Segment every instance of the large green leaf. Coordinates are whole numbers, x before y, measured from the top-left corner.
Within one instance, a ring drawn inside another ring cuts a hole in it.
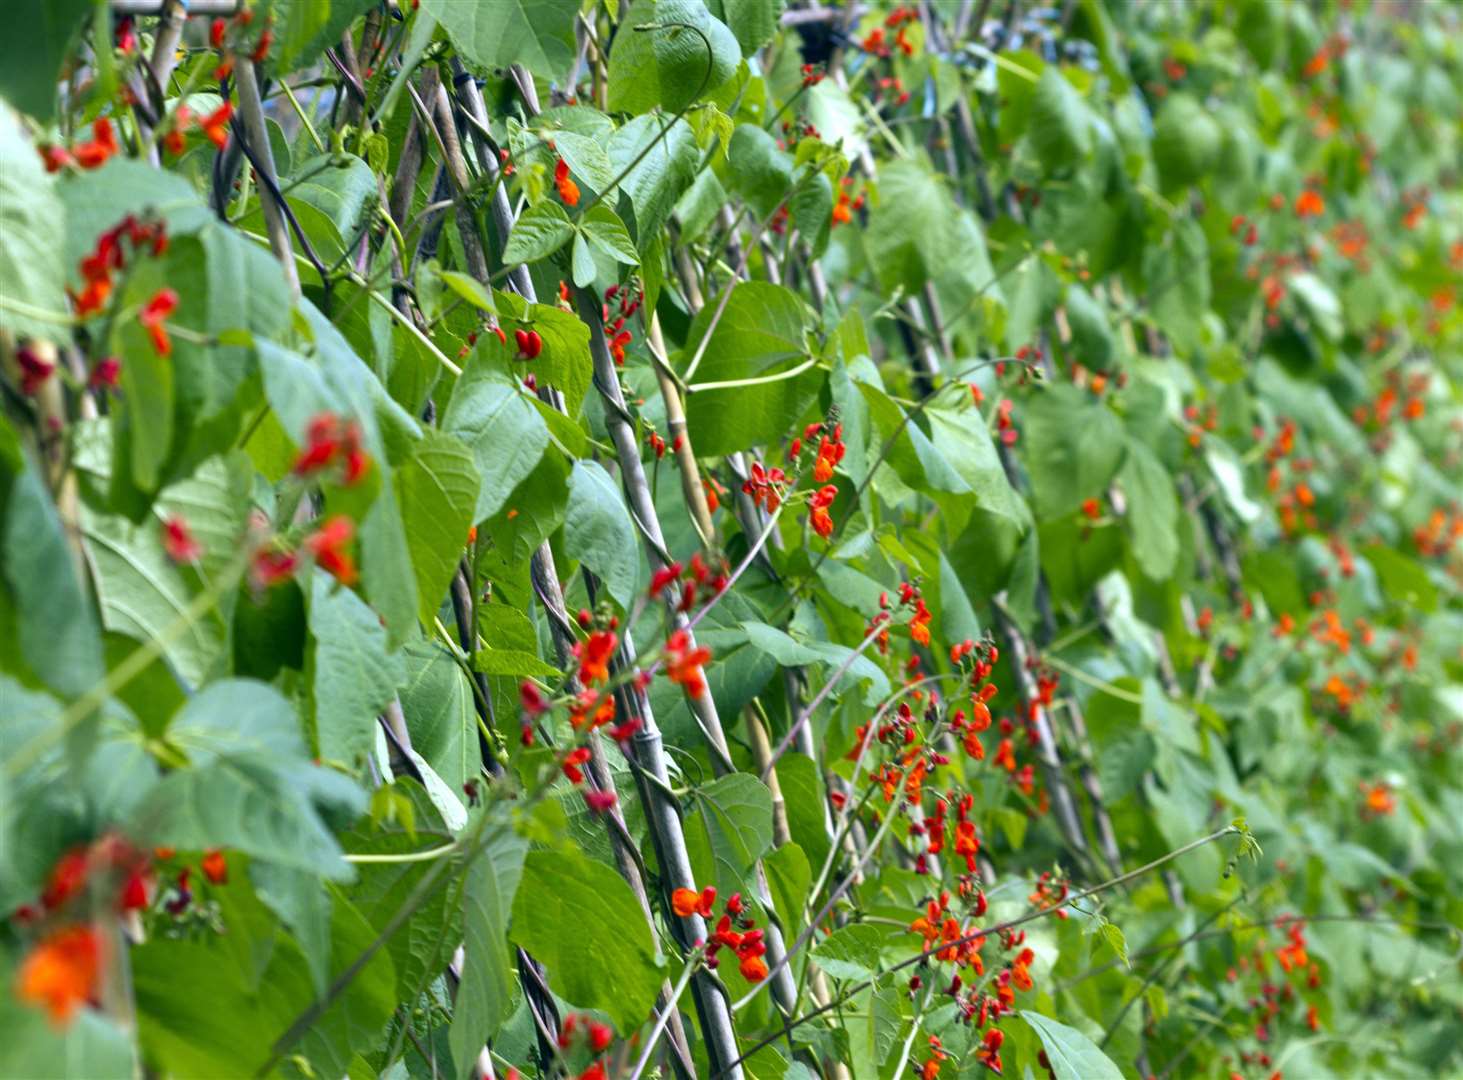
[[[1019,1014],[1032,1028],[1040,1038],[1056,1080],[1120,1080],[1122,1072],[1088,1037],[1076,1030],[1031,1010],[1022,1010]]]
[[[619,487],[604,468],[596,462],[575,461],[569,478],[569,497],[564,522],[565,547],[569,555],[580,560],[603,580],[611,595],[625,610],[629,609],[639,588],[638,539]]]
[[[457,570],[469,528],[473,524],[480,481],[471,451],[458,439],[427,428],[422,441],[415,446],[411,457],[394,471],[393,479],[417,585],[418,613],[423,624],[430,626]]]
[[[7,8],[7,17],[14,20],[11,30],[0,41],[0,95],[42,124],[51,122],[58,93],[61,68],[69,47],[85,26],[84,16],[94,7],[90,0],[18,0]],[[1,172],[9,173],[17,164],[7,159]]]
[[[1131,439],[1118,479],[1128,500],[1128,513],[1125,523],[1133,553],[1143,573],[1154,580],[1165,580],[1172,572],[1179,553],[1178,532],[1179,509],[1177,494],[1167,470],[1147,446]]]
[[[30,337],[60,340],[64,332],[64,320],[48,319],[46,315],[66,316],[64,248],[55,239],[66,227],[65,209],[56,195],[53,178],[46,173],[37,152],[21,126],[16,112],[0,103],[0,235],[5,236],[0,251],[0,325],[19,338]],[[4,83],[18,72],[4,54],[27,36],[17,27],[16,35],[6,35],[0,53],[0,93],[6,90]],[[45,98],[47,112],[55,91],[53,69]],[[48,9],[52,5],[39,1],[28,5]],[[45,22],[48,17],[43,15],[29,22]]]
[[[1033,96],[1027,138],[1038,159],[1048,173],[1069,167],[1077,163],[1091,151],[1092,141],[1088,109],[1082,97],[1056,66],[1048,66],[1042,74]]]
[[[1028,448],[1029,473],[1038,515],[1043,519],[1057,517],[1077,510],[1087,498],[1101,498],[1121,463],[1126,443],[1121,423],[1105,404],[1095,401],[1075,387],[1057,385],[1034,397],[1027,406],[1023,438]]]
[[[797,296],[781,286],[751,281],[733,287],[692,378],[686,401],[687,422],[698,454],[726,454],[782,439],[810,406],[825,377],[817,367],[807,367],[808,347],[804,340],[804,306]],[[722,302],[708,302],[691,327],[681,365],[683,372],[701,346]],[[752,379],[768,380],[747,386]],[[737,381],[736,387],[718,385]]]
[[[19,647],[26,661],[48,686],[65,696],[77,696],[101,681],[104,673],[99,627],[89,598],[77,574],[60,519],[41,478],[35,469],[26,469],[12,480],[4,521],[3,553],[5,578],[15,598]]]
[[[386,634],[378,616],[352,591],[339,586],[330,575],[318,569],[312,573],[309,594],[309,624],[312,643],[307,655],[307,669],[310,673],[316,743],[321,758],[355,768],[370,753],[375,741],[376,719],[406,679],[405,665],[399,653],[389,652]]]
[[[512,264],[537,261],[555,253],[575,236],[574,226],[563,207],[552,199],[545,199],[529,209],[515,222],[503,255],[505,262]]]
[[[575,20],[581,6],[576,0],[496,0],[490,4],[465,3],[460,0],[424,0],[423,6],[441,25],[463,56],[477,67],[489,69],[520,63],[538,77],[561,82],[567,78],[575,59]]]
[[[440,425],[444,431],[459,438],[471,448],[481,481],[472,520],[480,521],[497,513],[517,485],[534,470],[550,440],[545,422],[517,384],[500,371],[482,363],[470,364],[455,388]]]
[[[474,1076],[477,1054],[509,1017],[515,973],[506,938],[509,917],[513,911],[528,843],[505,827],[489,833],[483,852],[471,863],[462,897],[465,961],[457,994],[449,1041],[459,1077]]]
[[[734,773],[719,778],[696,789],[696,811],[693,821],[702,831],[714,864],[715,884],[723,895],[746,890],[754,864],[772,845],[772,800],[766,785],[755,777],[742,773]]]
[[[511,940],[524,948],[547,967],[549,986],[569,1003],[584,1008],[597,1008],[607,1013],[622,1032],[634,1031],[646,1020],[660,985],[654,945],[641,908],[624,880],[611,868],[571,851],[536,851],[528,853],[513,905]]]
[[[405,680],[399,689],[399,697],[411,736],[413,749],[426,761],[452,792],[461,796],[464,784],[478,776],[482,763],[477,731],[477,716],[473,688],[459,665],[439,644],[425,641],[409,645],[404,649]]]
[[[183,682],[198,687],[228,654],[228,612],[215,607],[193,621],[179,633],[167,633],[195,597],[231,563],[246,522],[249,477],[239,456],[212,459],[194,472],[193,477],[167,488],[140,526],[116,515],[100,514],[83,502],[82,523],[86,552],[93,571],[104,626],[140,641],[163,640],[163,656]],[[183,518],[205,551],[199,567],[177,566],[167,557],[162,544],[162,524],[174,514]]]
[[[702,0],[641,0],[634,25],[625,27],[632,32],[617,34],[610,52],[609,109],[643,114],[661,105],[667,112],[677,112],[727,81],[735,72],[742,51],[731,29],[710,13]]]
[[[625,172],[619,188],[630,202],[634,220],[634,231],[639,248],[644,251],[665,223],[677,201],[695,179],[699,155],[694,132],[684,120],[677,119],[670,123],[658,116],[640,116],[623,125],[611,136],[608,148],[611,161],[617,173]]]
[[[187,851],[226,848],[335,879],[349,879],[354,871],[341,857],[340,844],[321,818],[317,805],[358,812],[364,806],[361,790],[338,773],[311,764],[295,711],[288,701],[266,684],[248,680],[226,680],[214,683],[191,699],[169,724],[168,739],[186,755],[190,764],[169,774],[152,791],[134,814],[134,836],[153,844],[168,845]]]

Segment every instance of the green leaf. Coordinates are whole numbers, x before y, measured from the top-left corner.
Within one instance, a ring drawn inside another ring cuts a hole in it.
[[[1055,385],[1034,397],[1027,406],[1023,438],[1027,448],[1027,465],[1037,513],[1043,519],[1059,517],[1077,510],[1086,498],[1100,498],[1122,462],[1126,441],[1121,423],[1106,405],[1096,401],[1072,385]]]
[[[764,857],[763,866],[772,900],[781,925],[790,936],[798,931],[804,920],[804,907],[810,891],[813,871],[808,856],[796,842],[787,842]],[[779,762],[779,777],[781,774],[781,762]]]
[[[571,851],[531,851],[525,858],[522,875],[514,901],[510,938],[546,966],[551,987],[572,1006],[604,1010],[622,1033],[638,1029],[652,1009],[661,981],[653,942],[642,911],[628,885],[613,869]]]
[[[1164,466],[1147,446],[1135,440],[1129,440],[1125,460],[1117,478],[1129,503],[1125,523],[1134,556],[1143,574],[1157,581],[1165,580],[1171,575],[1179,554],[1178,532],[1179,512],[1178,498],[1173,482]]]
[[[781,440],[810,406],[826,376],[815,366],[786,378],[785,373],[804,365],[807,358],[802,300],[784,287],[760,282],[750,282],[734,286],[691,381],[686,404],[687,423],[694,435],[697,454],[719,455]],[[708,302],[693,322],[679,366],[684,373],[711,325],[721,301]],[[718,386],[714,384],[755,379],[771,380],[752,385]]]
[[[1032,101],[1027,137],[1032,149],[1046,172],[1051,173],[1074,165],[1090,153],[1092,145],[1089,111],[1083,98],[1055,65],[1046,67],[1037,85]]]
[[[180,633],[165,633],[203,588],[231,563],[247,520],[249,477],[240,457],[214,458],[197,469],[192,477],[166,489],[141,525],[94,511],[87,501],[82,503],[82,523],[85,547],[92,566],[103,626],[142,642],[161,639],[166,662],[186,685],[199,687],[227,656],[228,613],[215,606]],[[183,517],[204,549],[201,569],[173,564],[162,545],[162,524],[173,514]]]
[[[783,631],[756,621],[744,621],[742,628],[751,644],[786,667],[803,666],[816,663],[829,665],[830,671],[839,669],[847,662],[853,650],[845,646],[823,641],[798,641]],[[880,701],[889,690],[888,676],[865,652],[852,661],[834,690],[851,690],[855,682],[864,684],[863,702],[871,705]]]
[[[575,58],[575,20],[580,8],[579,0],[498,0],[487,4],[463,3],[459,0],[424,0],[423,6],[445,29],[453,44],[467,60],[480,69],[505,68],[514,63],[521,63],[538,77],[563,83],[568,77]]]
[[[743,56],[750,59],[761,47],[771,41],[777,32],[779,17],[785,7],[785,0],[708,0],[707,7],[711,14],[726,24],[739,42]]]
[[[472,452],[460,440],[429,428],[423,432],[423,440],[414,447],[412,456],[395,469],[392,477],[417,585],[418,615],[424,625],[430,626],[456,572],[474,519],[480,483]]]
[[[388,652],[386,632],[377,615],[353,591],[339,586],[330,575],[318,569],[311,574],[308,611],[312,644],[306,655],[314,710],[315,738],[320,758],[355,768],[369,755],[375,742],[376,719],[395,695],[407,676],[401,654]]]
[[[15,23],[0,43],[0,95],[44,125],[52,121],[62,66],[72,43],[84,26],[83,17],[94,7],[90,0],[18,0],[5,11]],[[16,166],[7,155],[2,172],[8,173]]]
[[[553,199],[545,199],[524,212],[514,225],[503,253],[504,262],[510,265],[535,261],[554,254],[575,236],[574,227],[563,207]]]
[[[473,687],[456,661],[436,642],[422,641],[410,644],[403,650],[405,677],[398,694],[410,734],[413,748],[441,779],[455,797],[460,797],[465,783],[477,777],[482,764]]]
[[[505,826],[490,831],[482,853],[470,865],[462,898],[465,960],[448,1041],[459,1076],[476,1076],[475,1064],[480,1051],[510,1016],[516,972],[507,945],[506,934],[527,852],[528,843]]]
[[[132,1037],[115,1021],[94,1009],[81,1009],[67,1025],[59,1027],[48,1019],[43,1010],[21,1001],[13,994],[5,994],[0,1000],[0,1028],[6,1032],[6,1039],[0,1045],[0,1075],[43,1080],[127,1080],[138,1072]],[[15,974],[7,964],[0,967],[0,976],[9,987],[15,984]]]
[[[959,310],[985,296],[1000,300],[1002,294],[987,253],[983,231],[969,211],[955,204],[945,183],[925,165],[911,160],[899,160],[881,167],[878,179],[878,199],[865,237],[880,284],[886,293],[901,287],[907,292],[916,293],[933,280],[948,297],[951,311]]]
[[[104,673],[99,625],[71,557],[62,524],[38,471],[27,468],[13,480],[5,512],[3,541],[4,577],[15,597],[18,644],[27,663],[47,685],[63,696],[77,697],[101,681]]]
[[[585,233],[575,232],[571,256],[571,274],[574,285],[578,288],[586,288],[596,280],[597,270]]]
[[[36,149],[23,130],[16,112],[0,103],[0,235],[5,236],[0,248],[0,295],[6,303],[0,306],[0,327],[18,338],[34,337],[61,342],[66,337],[66,320],[53,321],[42,316],[47,312],[65,317],[70,309],[64,289],[66,277],[63,246],[55,241],[66,229],[65,209],[56,194],[53,178],[46,173]],[[20,73],[6,53],[29,36],[18,26],[14,35],[6,34],[0,49],[0,92],[8,91],[5,83]],[[44,99],[47,114],[55,91],[54,69]],[[49,16],[41,14],[26,18],[29,27],[46,22]],[[48,11],[53,6],[43,0],[27,0],[27,4]]]
[[[890,935],[887,930],[870,924],[860,923],[840,928],[821,940],[813,949],[812,956],[825,973],[836,979],[868,979],[880,971],[880,950]]]
[[[772,845],[772,804],[770,791],[759,779],[744,773],[732,773],[695,789],[696,805],[695,822],[703,831],[715,864],[715,885],[725,895],[746,890],[755,864]]]
[[[269,685],[249,680],[222,680],[212,684],[190,700],[172,720],[167,733],[169,741],[187,755],[190,766],[171,773],[155,786],[134,815],[132,835],[152,845],[168,845],[186,851],[226,848],[340,881],[354,876],[332,832],[322,820],[316,804],[358,813],[365,806],[361,790],[340,774],[311,764],[293,707]]]
[[[601,203],[590,209],[581,220],[582,234],[591,247],[606,257],[630,265],[639,265],[640,258],[624,222],[611,210]]]
[[[541,355],[532,363],[532,369],[540,384],[554,386],[564,394],[566,411],[571,418],[578,416],[591,379],[592,363],[589,348],[590,329],[577,315],[549,304],[528,304],[515,294],[497,291],[494,298],[506,324],[517,321],[539,333],[542,343]],[[506,355],[496,337],[483,337],[479,343],[478,350],[489,349],[489,355]]]
[[[668,124],[660,116],[639,116],[622,126],[611,136],[608,149],[611,161],[617,173],[626,173],[618,186],[630,202],[634,220],[634,232],[638,247],[643,251],[664,225],[677,201],[696,178],[699,152],[693,130],[684,120],[678,119]],[[638,36],[633,33],[617,35],[616,46],[622,40]]]
[[[638,539],[618,485],[601,464],[590,461],[575,461],[569,478],[569,499],[564,524],[565,551],[571,556],[581,561],[602,579],[610,594],[623,609],[629,610],[640,587],[640,567]]]
[[[444,284],[460,297],[484,312],[496,314],[497,309],[491,291],[478,281],[466,274],[454,271],[441,271],[439,276]]]
[[[647,113],[658,106],[676,113],[726,82],[734,74],[741,57],[740,43],[724,23],[710,14],[702,0],[640,0],[633,24],[626,24],[626,32],[617,34],[611,48],[608,99],[611,112]]]
[[[320,56],[324,49],[337,43],[349,24],[371,7],[373,0],[273,0],[268,6],[270,16],[275,20],[276,44],[269,58],[280,73],[297,70]]]
[[[512,378],[482,363],[471,363],[456,385],[441,422],[442,430],[463,440],[471,449],[482,481],[472,519],[481,522],[501,509],[516,486],[533,471],[549,442],[548,431],[542,418]]]
[[[1153,156],[1166,189],[1175,189],[1195,182],[1211,171],[1218,159],[1222,141],[1222,131],[1208,110],[1189,94],[1180,92],[1169,96],[1156,121],[1152,146]]]
[[[1122,1074],[1115,1064],[1088,1038],[1080,1032],[1031,1010],[1021,1010],[1018,1015],[1028,1023],[1040,1038],[1056,1080],[1121,1080]]]
[[[757,124],[741,124],[736,128],[728,148],[729,160],[735,164],[729,170],[731,188],[743,196],[759,217],[768,218],[790,193],[793,180],[793,159],[786,151],[780,148],[772,135]]]

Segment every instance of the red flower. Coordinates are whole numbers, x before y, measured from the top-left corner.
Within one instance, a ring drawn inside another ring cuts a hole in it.
[[[262,64],[267,57],[273,41],[273,31],[267,27],[261,34],[256,46],[251,55],[251,60],[256,64]]]
[[[840,437],[841,433],[841,424],[835,429],[834,438],[823,437],[819,448],[814,470],[814,481],[821,484],[832,478],[835,466],[843,459],[846,448]]]
[[[1088,498],[1082,504],[1082,513],[1088,518],[1094,521],[1100,517],[1101,513],[1101,502],[1096,498]]]
[[[701,667],[711,659],[711,651],[704,647],[693,647],[689,634],[683,629],[678,629],[668,639],[666,649],[666,659],[667,673],[672,682],[679,683],[690,697],[699,697],[705,690],[705,683]]]
[[[570,177],[570,169],[566,161],[560,157],[556,163],[554,180],[560,199],[568,206],[573,207],[578,204],[580,197],[580,191],[576,184]]]
[[[29,345],[22,345],[16,351],[16,359],[21,371],[21,389],[25,395],[34,395],[47,382],[55,370],[55,363],[41,355]]]
[[[828,484],[815,493],[810,501],[810,523],[814,531],[825,540],[830,539],[833,529],[833,522],[828,512],[837,494],[836,485]]]
[[[216,885],[224,885],[227,881],[228,871],[225,856],[220,850],[215,849],[207,852],[200,864],[200,868],[209,881]]]
[[[767,977],[769,970],[765,960],[760,956],[747,956],[740,959],[739,969],[743,977],[750,982],[759,982]]]
[[[612,1042],[614,1034],[613,1029],[606,1025],[591,1021],[588,1028],[588,1039],[591,1050],[596,1054],[604,1051]]]
[[[148,874],[144,869],[139,868],[132,871],[126,880],[119,898],[119,908],[124,912],[145,909],[148,905]]]
[[[166,149],[175,156],[183,154],[186,145],[184,135],[194,119],[193,114],[186,104],[179,104],[175,112],[171,127],[163,139]]]
[[[163,545],[169,560],[179,564],[196,562],[203,554],[202,545],[195,539],[185,519],[174,514],[163,522]]]
[[[343,463],[343,482],[348,486],[354,485],[369,471],[371,457],[362,449],[360,429],[354,421],[343,421],[333,413],[326,411],[313,416],[307,427],[305,445],[296,459],[293,471],[296,475],[304,476],[327,468],[339,461]]]
[[[588,747],[578,747],[567,754],[560,766],[564,774],[573,784],[582,783],[584,778],[581,766],[589,760],[591,753]]]
[[[607,812],[617,804],[617,796],[613,791],[585,790],[584,797],[587,807],[591,813],[598,815]],[[596,1050],[604,1048],[598,1046]]]
[[[67,166],[76,164],[75,159],[65,148],[53,145],[37,146],[37,148],[48,173],[55,173]]]
[[[72,147],[74,159],[81,168],[90,169],[99,167],[118,152],[119,147],[110,118],[102,117],[93,122],[93,140]]]
[[[62,856],[53,867],[41,899],[43,906],[48,910],[54,910],[78,894],[85,887],[88,869],[86,853],[83,848],[76,848]]]
[[[581,682],[588,684],[606,682],[609,678],[609,665],[618,644],[618,637],[613,631],[604,630],[594,632],[584,641],[576,643],[571,653],[580,661],[579,677]]]
[[[298,567],[298,558],[295,553],[266,547],[256,552],[251,562],[251,580],[257,589],[267,589],[292,576]]]
[[[206,137],[220,150],[224,149],[228,142],[229,132],[228,127],[233,116],[234,108],[231,102],[225,100],[218,108],[200,120],[200,125]]]
[[[99,389],[115,389],[119,386],[121,367],[121,361],[116,357],[107,357],[97,362],[90,375],[89,382],[92,387]]]
[[[648,590],[648,595],[652,597],[659,596],[665,588],[674,582],[680,577],[683,568],[681,562],[674,562],[667,566],[655,572]]]
[[[210,43],[212,48],[219,51],[223,48],[226,30],[226,21],[221,17],[216,17],[212,22],[210,28]]]
[[[548,711],[549,705],[535,684],[526,680],[520,684],[520,700],[523,711],[530,717],[537,717]]]
[[[305,545],[314,557],[317,565],[333,575],[344,585],[351,586],[358,580],[358,572],[354,559],[348,550],[354,537],[355,525],[351,518],[344,515],[336,515],[330,519],[317,532],[306,538]]]
[[[162,357],[170,356],[172,349],[171,342],[163,321],[176,310],[178,303],[178,294],[172,288],[162,288],[143,306],[137,318],[151,336],[154,349]]]
[[[21,1001],[45,1007],[53,1022],[59,1026],[68,1023],[80,1003],[91,1000],[96,995],[101,968],[101,939],[91,926],[76,925],[56,930],[40,941],[24,960],[17,975],[16,992]]]

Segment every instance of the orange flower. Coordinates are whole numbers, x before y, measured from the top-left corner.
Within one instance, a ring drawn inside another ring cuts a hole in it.
[[[232,118],[234,109],[231,102],[225,101],[218,108],[200,120],[200,125],[206,137],[220,150],[226,147],[229,135],[229,125]]]
[[[101,968],[101,940],[91,926],[74,925],[56,930],[40,941],[24,960],[17,975],[16,994],[23,1002],[45,1007],[53,1023],[63,1025],[69,1022],[77,1007],[95,996]]]
[[[1324,200],[1320,194],[1311,189],[1306,189],[1297,197],[1294,208],[1297,216],[1303,218],[1307,217],[1320,216],[1325,210]]]
[[[76,145],[72,150],[76,163],[81,167],[87,169],[98,168],[118,152],[119,147],[110,118],[97,118],[93,125],[94,138],[88,142]]]
[[[580,197],[580,192],[576,183],[571,179],[569,164],[561,157],[556,163],[554,181],[560,198],[566,206],[573,207],[578,204]]]
[[[668,638],[666,657],[667,674],[671,681],[680,684],[689,697],[699,697],[706,688],[701,666],[711,659],[711,651],[705,647],[693,647],[689,634],[683,629],[678,629]]]
[[[172,353],[171,342],[163,321],[176,310],[178,303],[178,294],[170,288],[162,288],[143,307],[138,315],[138,320],[151,336],[154,349],[160,356],[167,357]]]
[[[589,684],[606,682],[609,678],[609,664],[618,644],[617,635],[610,630],[594,631],[585,641],[576,643],[572,650],[573,654],[580,662],[579,678],[581,682]]]
[[[333,575],[344,585],[351,586],[358,580],[358,571],[354,559],[348,550],[353,540],[355,525],[350,517],[343,515],[336,515],[327,521],[317,532],[306,538],[305,547],[314,555],[317,565]]]
[[[213,849],[206,853],[200,865],[203,872],[210,882],[216,885],[224,885],[227,881],[227,865],[225,857],[219,849]]]
[[[742,975],[747,981],[755,983],[761,981],[767,977],[769,970],[765,960],[760,956],[747,956],[740,959],[739,968]]]
[[[833,529],[833,522],[828,511],[837,494],[836,485],[828,484],[815,493],[810,501],[810,524],[814,531],[825,540],[830,539]]]
[[[708,886],[700,892],[689,888],[678,888],[673,891],[671,899],[673,909],[677,915],[684,918],[696,913],[706,918],[711,915],[717,892],[714,887]]]

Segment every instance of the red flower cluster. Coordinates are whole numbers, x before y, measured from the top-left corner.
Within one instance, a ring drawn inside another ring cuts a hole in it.
[[[626,349],[633,339],[630,331],[625,328],[626,321],[640,309],[644,300],[643,290],[632,291],[629,286],[614,284],[606,289],[602,306],[602,320],[605,324],[605,334],[612,357],[617,365],[623,365]],[[611,320],[610,302],[618,298],[618,314]]]
[[[738,892],[730,897],[706,947],[706,965],[714,969],[718,963],[717,953],[723,947],[732,949],[738,956],[740,973],[750,982],[758,982],[767,977],[768,968],[764,958],[766,951],[763,931],[754,927],[741,896]],[[709,921],[714,912],[717,892],[714,887],[708,886],[699,892],[688,888],[678,888],[673,891],[671,901],[674,912],[684,919],[696,914]]]
[[[127,242],[133,256],[146,249],[152,256],[160,256],[167,250],[168,240],[163,222],[143,222],[129,214],[116,226],[100,235],[95,250],[80,262],[80,271],[85,284],[80,294],[67,288],[79,316],[86,316],[101,310],[110,298],[114,289],[114,273],[124,268],[128,254],[123,242]]]
[[[724,574],[714,574],[697,551],[692,556],[688,567],[684,569],[680,562],[675,562],[655,572],[648,590],[648,595],[653,598],[660,596],[677,581],[681,581],[680,598],[676,605],[678,612],[689,612],[695,605],[699,590],[703,590],[709,595],[714,596],[725,589],[728,580]],[[683,574],[690,574],[686,580],[682,580]]]
[[[120,147],[111,120],[106,117],[100,117],[93,122],[93,139],[73,145],[69,152],[64,148],[52,145],[43,145],[38,148],[47,172],[54,173],[67,166],[76,166],[87,170],[97,168],[119,152]]]
[[[310,476],[339,464],[343,466],[342,479],[346,486],[352,486],[361,480],[370,469],[370,458],[362,446],[360,427],[352,420],[344,420],[329,411],[316,414],[307,425],[304,447],[297,457],[293,467],[296,476]]]
[[[181,155],[186,148],[185,135],[193,126],[195,121],[206,137],[221,151],[227,146],[229,135],[229,126],[234,113],[234,107],[231,102],[225,101],[216,109],[202,117],[195,116],[185,104],[180,104],[174,113],[171,127],[163,139],[164,145],[172,155]]]

